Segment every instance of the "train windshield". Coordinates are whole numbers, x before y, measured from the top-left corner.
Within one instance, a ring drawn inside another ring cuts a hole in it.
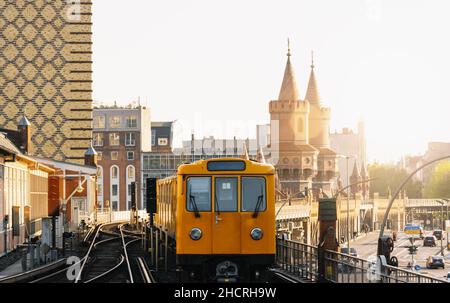
[[[238,199],[237,186],[238,182],[236,177],[215,177],[215,212],[236,212],[238,208]]]
[[[211,177],[190,177],[187,181],[187,211],[211,211]]]
[[[262,177],[242,177],[242,208],[241,206],[243,212],[251,212],[264,211],[266,208],[266,192],[265,179]]]

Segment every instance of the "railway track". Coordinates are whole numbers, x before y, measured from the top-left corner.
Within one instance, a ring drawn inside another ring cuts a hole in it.
[[[151,271],[148,268],[146,263],[142,257],[142,250],[139,245],[141,240],[140,234],[138,233],[126,230],[126,225],[118,223],[111,223],[98,226],[94,229],[90,230],[84,241],[90,243],[87,253],[78,262],[70,264],[66,264],[67,259],[63,259],[48,265],[32,271],[20,274],[0,280],[0,283],[28,282],[31,283],[96,283],[100,282],[105,283],[154,283],[156,282]],[[79,269],[77,273],[75,267]],[[72,278],[68,277],[72,274]]]
[[[142,265],[146,263],[141,259],[140,263],[136,260],[143,253],[139,246],[141,239],[137,233],[126,230],[125,224],[118,224],[115,230],[105,232],[101,232],[103,239],[94,244],[94,250],[89,255],[89,257],[81,267],[80,273],[75,282],[76,283],[82,282],[85,283],[99,282],[116,283],[148,283],[145,276],[151,276],[151,273]]]

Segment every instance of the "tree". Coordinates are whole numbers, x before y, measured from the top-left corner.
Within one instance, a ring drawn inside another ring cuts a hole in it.
[[[434,168],[432,172],[429,180],[425,186],[424,190],[424,194],[426,198],[446,198],[450,197],[450,161],[444,161],[437,164]]]
[[[373,193],[378,192],[382,196],[388,196],[389,188],[393,193],[408,175],[405,169],[400,168],[397,166],[389,164],[383,164],[375,163],[370,165],[369,165],[368,169],[370,178],[376,178],[370,182],[370,192]],[[407,196],[410,198],[422,198],[422,183],[414,179],[409,181],[405,188]]]

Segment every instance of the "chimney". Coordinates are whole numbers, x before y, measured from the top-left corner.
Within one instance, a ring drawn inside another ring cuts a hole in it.
[[[31,124],[28,119],[24,116],[23,116],[19,122],[18,126],[19,138],[19,149],[20,149],[22,153],[27,154],[31,153],[31,133],[30,135],[31,128]]]
[[[91,141],[91,144],[89,148],[87,150],[84,157],[85,163],[86,164],[84,165],[97,167],[97,158],[98,154],[97,153],[93,147]]]

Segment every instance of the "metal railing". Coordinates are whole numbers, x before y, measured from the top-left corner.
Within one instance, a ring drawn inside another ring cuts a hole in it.
[[[428,276],[408,270],[391,266],[386,264],[385,268],[390,273],[382,275],[382,283],[448,283],[448,281],[441,279]]]
[[[325,271],[325,280],[336,283],[374,283],[378,282],[377,277],[376,261],[371,261],[336,252],[326,250],[324,255]]]
[[[91,215],[92,219],[91,217],[92,223],[94,220],[95,215],[97,219],[97,223],[117,222],[122,221],[129,221],[130,219],[130,211],[97,211],[97,213],[92,213]],[[143,219],[146,219],[148,216],[146,210],[138,210],[138,216]]]
[[[373,260],[367,260],[340,253],[326,250],[324,259],[325,265],[325,279],[328,281],[338,283],[447,283],[446,280],[424,275],[413,271],[392,266],[383,263],[381,259],[375,257]]]
[[[281,269],[295,276],[313,281],[319,281],[319,268],[324,268],[324,275],[321,280],[334,283],[448,283],[446,280],[421,274],[413,271],[388,265],[382,259],[378,257],[368,260],[337,252],[328,250],[324,251],[323,258],[319,260],[318,247],[309,245],[295,241],[282,239],[277,239],[277,254],[276,259],[277,263]],[[322,262],[324,267],[320,267]]]
[[[313,281],[317,279],[318,271],[318,252],[317,247],[290,240],[281,239],[277,239],[277,256],[276,260],[280,268],[295,276]]]

